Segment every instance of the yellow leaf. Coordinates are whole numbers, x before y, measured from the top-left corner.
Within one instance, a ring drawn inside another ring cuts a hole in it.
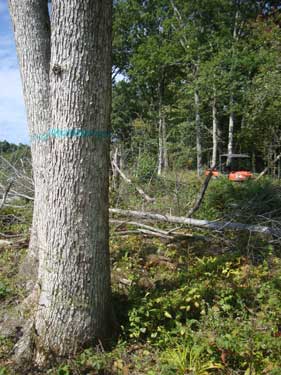
[[[172,317],[170,313],[166,311],[164,312],[164,316],[170,319],[172,319]]]

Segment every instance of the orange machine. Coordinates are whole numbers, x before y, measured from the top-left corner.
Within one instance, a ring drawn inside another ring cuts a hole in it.
[[[206,170],[205,175],[207,175],[211,172],[214,177],[218,177],[226,174],[229,180],[236,182],[241,182],[254,178],[253,174],[250,170],[251,165],[249,155],[243,154],[222,154],[220,157],[220,161],[219,170],[215,169],[213,171],[210,169]],[[229,160],[229,163],[226,162]]]

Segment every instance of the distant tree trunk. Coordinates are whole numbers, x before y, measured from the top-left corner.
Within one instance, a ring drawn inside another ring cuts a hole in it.
[[[158,163],[157,174],[160,175],[162,174],[163,168],[163,156],[164,152],[163,147],[164,149],[163,140],[163,128],[162,130],[163,124],[163,118],[161,113],[159,113],[159,117],[158,134]]]
[[[233,104],[233,97],[231,97],[230,102],[230,109],[229,120],[228,139],[228,155],[226,164],[229,166],[231,162],[231,154],[233,154],[233,144],[234,126],[234,113],[232,108]]]
[[[160,81],[159,86],[159,115],[158,136],[158,166],[157,171],[158,175],[161,175],[163,171],[166,171],[168,167],[168,154],[167,147],[166,122],[165,115],[163,111],[164,88],[164,78],[162,73],[161,83]]]
[[[14,26],[15,38],[20,69],[23,86],[23,90],[28,122],[29,130],[31,137],[36,134],[45,133],[49,127],[50,114],[49,111],[49,79],[50,57],[50,23],[47,0],[27,0],[24,2],[21,0],[9,0],[9,4],[10,12]],[[44,187],[46,180],[46,170],[45,161],[42,155],[46,154],[47,150],[46,143],[38,142],[35,138],[31,145],[32,162],[34,183],[35,187],[35,194],[33,214],[33,220],[29,250],[25,263],[28,267],[28,270],[25,266],[25,272],[30,273],[30,271],[36,275],[37,271],[38,252],[42,245],[39,236],[43,232],[44,220],[40,214],[41,209],[46,199],[46,190]]]
[[[166,172],[169,166],[168,159],[168,155],[167,138],[166,123],[166,119],[164,116],[163,121],[162,131],[163,143],[163,161],[164,169]]]
[[[119,146],[119,159],[120,167],[123,171],[126,167],[125,158],[124,148],[124,144],[122,142]]]
[[[35,179],[36,188],[39,193],[35,199],[44,198],[44,202],[38,202],[39,225],[37,232],[40,242],[38,284],[38,303],[32,335],[34,342],[37,363],[41,364],[61,356],[70,356],[99,339],[104,343],[113,334],[113,321],[111,304],[110,271],[108,237],[108,206],[109,132],[111,97],[111,0],[85,0],[82,7],[80,0],[52,0],[51,61],[49,75],[50,94],[45,99],[49,106],[51,128],[43,125],[34,129],[31,127],[33,160],[47,169],[43,179]],[[39,51],[33,45],[36,41],[35,35],[40,36],[39,30],[47,27],[47,1],[27,0],[10,0],[11,13],[14,22],[18,53],[22,72],[31,69],[30,77],[36,81],[40,66],[36,68],[32,64],[37,61]],[[38,100],[32,90],[24,89],[25,98],[29,113],[38,111],[32,100]],[[42,88],[38,83],[38,94]],[[42,37],[41,43],[46,43]],[[26,77],[22,74],[23,82]],[[41,111],[37,116],[42,116]]]
[[[197,162],[197,173],[199,177],[202,173],[202,154],[201,135],[201,127],[200,108],[199,110],[200,102],[199,95],[197,90],[196,89],[194,95],[195,112],[195,116],[196,136],[196,142]]]
[[[232,87],[230,97],[230,104],[229,102],[230,108],[229,119],[228,140],[228,149],[227,151],[228,155],[226,163],[227,166],[229,166],[231,162],[231,158],[230,156],[233,152],[233,147],[234,125],[234,113],[233,109],[234,99],[233,97],[234,91]],[[235,15],[233,31],[232,57],[232,61],[235,61],[235,43],[238,41],[239,37],[239,24],[238,26],[240,11],[239,13],[239,8],[236,9]],[[234,63],[232,62],[231,68],[231,72],[233,71],[234,67]],[[240,2],[237,2],[235,5],[239,7]]]
[[[217,146],[218,142],[217,131],[217,112],[216,101],[216,97],[214,96],[212,104],[212,121],[213,125],[212,132],[213,140],[212,159],[211,166],[213,169],[217,163]]]
[[[252,152],[252,172],[255,173],[256,173],[256,157],[255,152]]]
[[[136,164],[135,170],[136,172],[136,177],[140,176],[139,175],[139,170],[140,164],[142,157],[142,155],[145,149],[145,147],[141,144],[138,144],[138,154]],[[133,155],[134,154],[134,150],[132,150]],[[143,148],[141,147],[143,146]]]
[[[270,171],[270,167],[271,163],[268,162],[267,166],[264,169],[258,176],[256,179],[257,182],[261,177],[262,177],[268,172]],[[272,165],[276,165],[274,164],[278,162],[281,160],[281,154],[277,155],[275,159],[272,161]]]
[[[121,170],[121,158],[120,147],[117,143],[114,148],[113,150],[112,161],[112,181],[113,187],[116,191],[119,187],[120,183],[120,175],[114,166],[115,165],[117,165]]]

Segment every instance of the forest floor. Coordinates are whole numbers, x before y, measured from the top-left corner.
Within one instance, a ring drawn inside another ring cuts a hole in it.
[[[247,232],[243,233],[202,231],[192,228],[181,228],[185,233],[202,234],[204,239],[193,238],[176,241],[171,241],[132,234],[120,235],[128,227],[112,225],[110,240],[113,296],[116,315],[120,326],[120,336],[112,351],[107,352],[100,346],[89,348],[73,359],[55,365],[52,369],[45,370],[42,374],[65,375],[91,374],[126,375],[183,375],[187,374],[200,375],[214,374],[239,375],[281,375],[281,246],[279,240]],[[0,375],[19,374],[37,374],[36,370],[31,368],[28,372],[13,370],[12,356],[14,344],[19,337],[23,320],[18,305],[27,296],[17,272],[27,248],[30,222],[30,208],[23,210],[7,208],[0,214],[0,233],[21,235],[21,237],[0,243]],[[281,220],[281,183],[265,179],[244,184],[233,184],[225,180],[212,181],[203,204],[195,217],[211,220],[219,219],[278,226]],[[131,186],[121,184],[117,192],[111,192],[111,206],[166,213],[183,216],[193,203],[201,182],[195,177],[183,174],[179,176],[170,175],[162,179],[139,181],[146,192],[156,198],[155,203],[144,203]],[[167,228],[166,224],[157,227]]]

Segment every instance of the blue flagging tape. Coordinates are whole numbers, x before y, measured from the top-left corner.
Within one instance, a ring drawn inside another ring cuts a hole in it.
[[[111,132],[107,131],[99,130],[88,130],[76,128],[72,129],[54,129],[54,128],[49,130],[45,133],[37,134],[31,134],[30,138],[32,142],[33,141],[37,140],[42,141],[52,138],[59,138],[86,137],[91,137],[104,138],[111,137]]]

